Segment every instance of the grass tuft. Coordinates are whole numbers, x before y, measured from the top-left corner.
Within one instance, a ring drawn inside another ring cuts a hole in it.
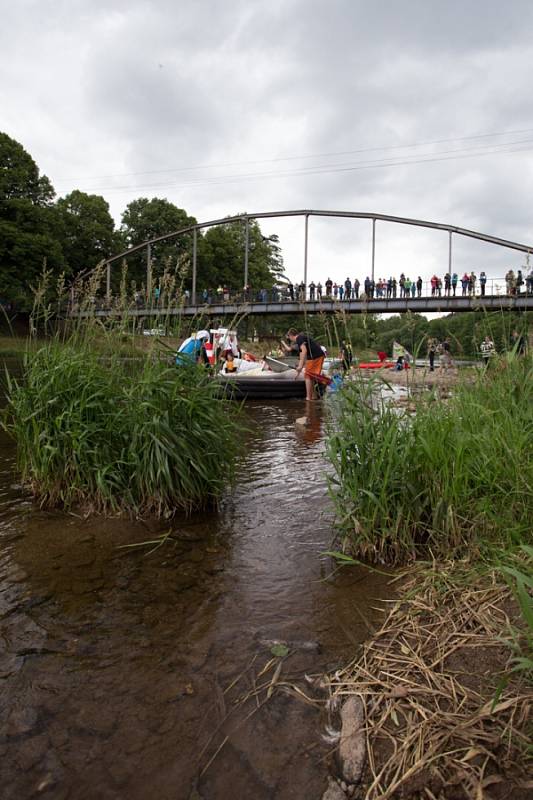
[[[442,402],[435,397],[419,401],[415,416],[402,415],[379,397],[375,382],[357,381],[347,385],[340,399],[339,410],[328,444],[328,455],[334,467],[331,489],[339,528],[351,553],[366,560],[390,564],[404,563],[417,557],[447,558],[451,556],[474,555],[488,544],[511,547],[531,541],[533,466],[530,447],[533,440],[533,358],[509,356],[497,362],[489,373],[480,373],[473,382],[460,384],[451,399]]]
[[[167,516],[178,510],[187,512],[214,503],[233,479],[233,468],[238,442],[235,406],[215,396],[216,388],[202,369],[194,365],[178,369],[152,354],[133,363],[116,355],[102,357],[101,351],[92,345],[90,338],[75,337],[69,342],[51,341],[34,353],[30,349],[24,358],[23,373],[20,379],[7,374],[7,404],[3,417],[3,427],[16,439],[18,466],[23,480],[42,507],[64,507],[81,506],[99,512],[129,511],[134,513]]]

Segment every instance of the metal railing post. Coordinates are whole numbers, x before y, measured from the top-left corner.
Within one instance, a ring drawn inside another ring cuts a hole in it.
[[[111,293],[111,266],[110,262],[106,262],[106,295],[109,300]]]
[[[192,277],[191,298],[192,305],[196,305],[196,300],[197,266],[197,228],[194,228],[193,235],[193,248],[192,271]]]
[[[452,231],[449,231],[449,242],[448,263],[448,272],[451,277],[452,271]]]

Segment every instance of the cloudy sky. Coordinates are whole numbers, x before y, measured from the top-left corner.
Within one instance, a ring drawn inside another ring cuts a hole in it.
[[[531,94],[533,59],[533,3],[529,0],[327,0],[107,0],[0,0],[0,129],[24,144],[61,196],[76,188],[104,195],[118,224],[126,204],[138,196],[165,197],[202,221],[238,213],[308,208],[377,212],[449,223],[532,245],[533,112]],[[363,278],[370,268],[371,222],[310,219],[309,278],[343,280],[346,276]],[[377,223],[376,276],[405,271],[413,277],[447,269],[447,234]],[[454,269],[480,269],[494,276],[525,262],[521,254],[457,237],[454,243]],[[263,233],[280,235],[289,276],[300,280],[303,267],[303,219],[265,221]]]

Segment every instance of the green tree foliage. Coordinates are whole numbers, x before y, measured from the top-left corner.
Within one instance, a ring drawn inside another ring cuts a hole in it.
[[[31,157],[20,144],[4,133],[0,133],[0,264],[2,271],[2,301],[12,303],[22,309],[31,306],[30,287],[36,284],[45,263],[49,269],[58,272],[65,266],[61,244],[62,226],[57,210],[52,204],[54,190],[48,178],[39,174],[39,169]]]
[[[241,221],[219,225],[208,229],[203,239],[199,252],[198,289],[209,288],[215,289],[219,285],[226,286],[233,291],[242,290],[244,285],[245,235],[245,223]],[[278,236],[264,237],[258,222],[250,219],[249,228],[248,283],[254,291],[269,289],[279,281],[283,274],[283,260]]]
[[[44,175],[39,175],[39,170],[34,160],[24,149],[22,145],[4,133],[0,132],[0,202],[22,199],[30,201],[33,205],[40,206],[51,205],[55,192],[48,178]]]
[[[75,275],[93,268],[103,259],[110,256],[119,249],[121,244],[114,230],[114,221],[109,211],[109,204],[102,196],[87,194],[79,190],[75,190],[57,201],[57,206],[63,225],[63,232],[62,245],[66,263],[71,274]]]
[[[509,348],[511,333],[515,328],[523,333],[527,330],[529,314],[521,314],[517,312],[481,312],[453,314],[431,320],[421,315],[408,313],[379,320],[374,340],[376,348],[391,353],[393,341],[399,341],[411,351],[423,357],[426,353],[428,337],[443,340],[446,336],[450,337],[455,355],[470,357],[479,356],[480,343],[487,334],[495,343],[497,351],[501,352]]]
[[[197,219],[188,215],[184,209],[180,209],[168,200],[159,198],[139,198],[128,204],[122,216],[121,232],[125,247],[132,247],[148,240],[169,234],[195,224]],[[163,272],[168,262],[175,266],[180,256],[192,254],[192,232],[168,241],[154,244],[151,249],[152,267],[154,278]],[[146,278],[146,250],[128,257],[128,268],[130,276],[141,284]]]

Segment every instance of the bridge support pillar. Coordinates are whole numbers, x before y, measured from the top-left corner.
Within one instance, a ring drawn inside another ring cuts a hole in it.
[[[150,243],[147,244],[146,267],[146,287],[147,303],[151,303],[152,287],[152,268],[151,251],[151,247]]]
[[[375,242],[376,224],[376,220],[377,219],[373,218],[372,223],[372,240],[371,273],[371,280],[374,281],[375,277]]]
[[[192,277],[191,298],[191,302],[194,306],[196,304],[197,278],[197,228],[194,228],[193,235],[193,245],[192,268]]]
[[[106,262],[106,296],[108,301],[111,295],[111,266],[110,262]]]
[[[451,277],[452,271],[452,231],[449,231],[449,237],[448,258],[448,272]]]
[[[304,240],[304,275],[303,279],[304,287],[304,297],[301,299],[305,300],[307,291],[307,282],[308,260],[308,229],[309,215],[306,214],[305,217]]]
[[[249,219],[250,218],[246,217],[245,222],[245,242],[244,265],[244,285],[245,299],[249,300],[250,298],[247,297],[248,277],[249,267]]]

